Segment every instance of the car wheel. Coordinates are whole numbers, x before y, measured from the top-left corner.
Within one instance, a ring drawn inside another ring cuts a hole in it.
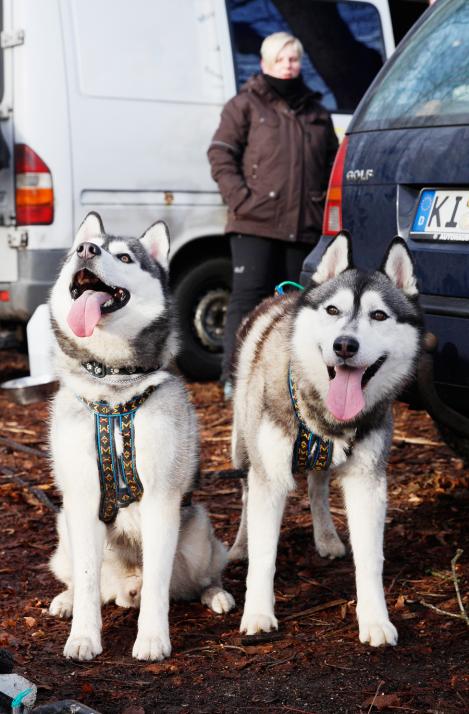
[[[213,257],[191,267],[177,280],[174,290],[174,295],[178,313],[180,333],[182,338],[182,350],[177,361],[180,368],[187,377],[198,380],[207,380],[216,379],[220,376],[223,347],[223,335],[227,306],[231,288],[231,260],[227,257]]]

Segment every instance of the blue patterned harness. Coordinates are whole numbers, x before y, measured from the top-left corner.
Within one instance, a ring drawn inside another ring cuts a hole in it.
[[[136,501],[140,500],[143,494],[143,487],[137,471],[136,464],[134,429],[134,420],[136,412],[157,387],[152,385],[141,394],[134,397],[126,403],[111,405],[102,401],[90,401],[82,397],[78,397],[94,414],[98,472],[100,481],[101,495],[99,511],[99,519],[106,523],[110,523],[114,521],[120,508],[123,508]],[[122,438],[122,453],[118,457],[115,442],[115,432],[116,426]]]

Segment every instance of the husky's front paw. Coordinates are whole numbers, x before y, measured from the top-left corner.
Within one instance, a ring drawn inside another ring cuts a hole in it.
[[[171,654],[171,643],[170,645],[169,635],[161,636],[157,635],[147,636],[139,633],[133,647],[132,656],[139,660],[158,661],[163,659]]]
[[[242,618],[240,628],[240,632],[249,635],[253,635],[263,631],[264,632],[269,632],[274,629],[278,629],[278,622],[276,618],[273,614],[247,613],[245,612]]]
[[[99,636],[98,637],[82,636],[70,635],[64,647],[64,656],[69,659],[80,660],[91,660],[102,652],[102,648]]]
[[[388,620],[384,620],[379,622],[369,622],[359,623],[359,638],[361,643],[368,643],[375,648],[386,644],[395,645],[397,644],[398,634],[394,625]]]
[[[334,559],[343,557],[346,553],[346,548],[345,546],[335,532],[326,532],[315,538],[315,547],[319,555],[324,558]]]
[[[70,590],[66,590],[54,597],[51,603],[49,608],[49,612],[52,616],[56,616],[62,618],[69,618],[72,616],[73,608],[73,596]]]

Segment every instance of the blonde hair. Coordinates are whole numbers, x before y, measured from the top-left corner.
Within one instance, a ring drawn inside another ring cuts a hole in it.
[[[284,48],[286,46],[291,44],[293,49],[297,52],[299,59],[302,58],[304,51],[302,44],[296,37],[285,32],[277,32],[268,36],[263,40],[260,51],[262,60],[268,65],[272,65],[276,60],[278,55]]]

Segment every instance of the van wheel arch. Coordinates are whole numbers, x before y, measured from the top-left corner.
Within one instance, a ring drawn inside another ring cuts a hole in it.
[[[177,360],[178,365],[187,378],[203,381],[217,379],[221,371],[222,347],[223,331],[227,305],[231,289],[231,260],[227,242],[222,235],[213,238],[194,241],[176,255],[171,266],[171,283],[178,317],[179,329],[182,340],[182,348]]]

